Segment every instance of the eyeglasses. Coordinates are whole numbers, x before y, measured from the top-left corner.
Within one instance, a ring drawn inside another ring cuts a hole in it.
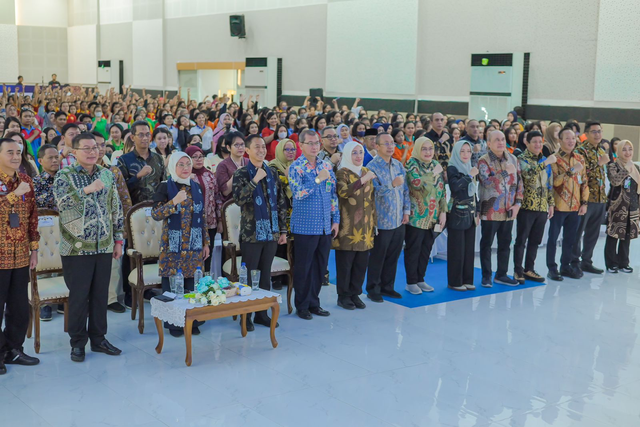
[[[590,130],[589,133],[594,134],[601,134],[602,132],[602,130]]]
[[[386,142],[388,143],[382,143],[378,144],[381,146],[388,147],[393,147],[395,144],[391,142]]]
[[[149,138],[151,137],[151,133],[138,133],[133,135],[136,136],[140,138]]]
[[[296,148],[285,148],[284,151],[288,153],[293,153],[291,152],[295,153],[297,151]]]
[[[96,146],[92,146],[94,147],[88,147],[78,148],[75,150],[82,151],[83,151],[87,153],[94,151],[97,152],[99,151],[99,148]]]
[[[194,156],[193,155],[192,160],[200,160],[204,159],[204,156]]]
[[[338,136],[336,135],[326,135],[328,136],[323,136],[323,138],[328,139],[338,139]]]
[[[314,142],[303,142],[303,144],[316,147],[320,146],[320,142],[316,141]]]
[[[237,149],[244,148],[245,148],[245,144],[243,143],[241,144],[233,144],[232,146]]]
[[[178,168],[183,168],[183,169],[191,167],[193,165],[190,163],[179,163],[175,166]]]

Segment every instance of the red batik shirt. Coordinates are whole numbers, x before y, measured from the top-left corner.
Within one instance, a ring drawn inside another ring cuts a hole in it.
[[[0,171],[0,269],[15,269],[25,267],[29,265],[31,250],[37,250],[39,245],[38,218],[34,190],[32,180],[27,174],[19,173],[11,177]],[[23,196],[17,196],[13,192],[23,181],[28,183],[32,189]],[[10,227],[10,216],[13,212],[17,213],[19,218],[19,225],[16,229]]]

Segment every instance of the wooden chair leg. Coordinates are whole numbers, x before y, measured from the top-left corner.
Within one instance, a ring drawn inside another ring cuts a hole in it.
[[[287,297],[288,309],[288,313],[291,314],[293,310],[291,299],[293,291],[293,275],[290,271],[288,274],[288,282]]]
[[[35,312],[34,306],[30,304],[29,311],[29,324],[27,332],[27,338],[31,338],[32,334],[33,325],[34,317],[34,310]]]
[[[138,298],[139,312],[139,316],[138,329],[140,334],[143,334],[144,330],[144,299],[143,295],[144,293],[144,289],[143,289],[139,291]]]
[[[137,307],[137,288],[133,286],[131,286],[131,294],[132,298],[131,311],[131,320],[135,320],[136,319]]]
[[[39,315],[36,316],[34,313],[34,320],[35,331],[34,347],[37,355],[40,351],[40,322]]]
[[[64,313],[63,317],[64,321],[64,332],[67,333],[68,333],[68,315],[69,311],[68,307],[69,305],[68,300],[64,302]]]

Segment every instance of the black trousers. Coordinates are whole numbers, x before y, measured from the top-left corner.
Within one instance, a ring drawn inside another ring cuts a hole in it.
[[[512,236],[513,220],[501,221],[496,221],[482,220],[481,225],[480,257],[483,279],[491,279],[492,273],[491,257],[492,253],[491,248],[495,237],[497,236],[498,242],[498,249],[497,253],[498,263],[496,273],[496,278],[507,274]]]
[[[260,270],[259,288],[269,291],[271,288],[271,271],[272,263],[278,247],[277,242],[273,241],[268,242],[252,243],[240,242],[240,247],[242,254],[242,259],[247,268],[247,278],[249,286],[252,286],[251,270]],[[265,311],[256,312],[256,316],[263,316],[268,313]],[[252,314],[248,314],[249,319]]]
[[[405,236],[405,224],[393,230],[378,230],[378,234],[374,237],[374,246],[370,253],[368,268],[366,289],[368,293],[379,294],[382,292],[390,292],[394,291],[394,286],[398,260],[402,250],[403,243]]]
[[[367,270],[369,255],[369,251],[359,251],[335,250],[335,257],[337,277],[337,293],[339,297],[347,297],[356,296],[362,294],[362,288]]]
[[[526,271],[533,271],[538,249],[543,239],[545,225],[548,217],[548,213],[528,210],[520,210],[517,217],[517,235],[514,250],[514,270],[521,275]],[[524,269],[522,265],[526,247],[526,255]]]
[[[448,286],[461,286],[465,284],[473,284],[474,280],[474,266],[475,246],[476,226],[474,225],[466,230],[458,230],[448,229],[447,248],[447,264]]]
[[[107,254],[72,256],[65,256],[61,257],[65,282],[69,292],[69,301],[68,326],[71,348],[84,348],[90,338],[92,345],[99,345],[105,338],[107,331],[107,316],[108,294],[112,259],[112,253]],[[88,329],[87,326],[87,314],[88,316]]]
[[[184,289],[186,294],[189,291],[194,291],[194,279],[184,277]],[[163,292],[171,292],[170,279],[169,277],[161,277],[161,284]],[[182,331],[184,329],[164,321],[164,327],[170,330],[178,330]],[[198,326],[205,322],[198,322],[194,322],[194,326]]]
[[[310,235],[294,234],[295,246],[294,245],[295,256],[294,275],[295,305],[297,310],[308,310],[320,307],[319,295],[324,277],[327,270],[329,253],[331,248],[331,235]]]
[[[15,269],[0,269],[0,358],[4,353],[14,349],[21,350],[24,342],[29,323],[29,306],[28,297],[29,275],[29,266]],[[5,329],[1,330],[3,318],[5,322]]]
[[[429,261],[431,252],[436,235],[433,230],[427,230],[414,227],[410,225],[406,225],[405,240],[404,263],[405,267],[407,284],[416,284],[420,282],[424,282],[425,275]]]
[[[573,247],[573,254],[571,264],[576,266],[580,266],[580,262],[584,265],[592,265],[592,260],[593,252],[600,233],[600,229],[605,217],[606,207],[606,203],[593,203],[589,202],[586,214],[580,217],[580,222],[578,228],[576,241]]]
[[[627,236],[623,241],[607,235],[606,240],[604,253],[605,255],[605,263],[607,268],[623,268],[629,266],[629,253],[631,240]]]
[[[561,270],[567,270],[570,266],[573,254],[572,253],[576,239],[580,218],[577,211],[571,212],[554,211],[554,215],[550,220],[550,224],[546,251],[547,265],[549,271],[557,271],[558,267],[556,259],[557,240],[562,229],[563,233],[561,263]]]

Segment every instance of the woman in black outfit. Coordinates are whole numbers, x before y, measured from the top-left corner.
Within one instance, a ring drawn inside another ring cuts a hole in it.
[[[476,211],[476,189],[475,178],[479,170],[471,165],[472,147],[470,142],[463,140],[454,145],[448,166],[447,173],[451,196],[447,221],[448,234],[447,245],[448,288],[459,291],[475,290],[473,279],[474,272],[475,238],[477,222]]]

